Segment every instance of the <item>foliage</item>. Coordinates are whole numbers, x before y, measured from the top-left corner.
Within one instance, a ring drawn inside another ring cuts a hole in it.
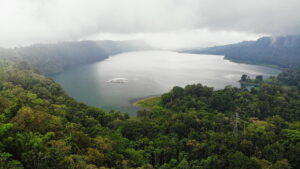
[[[161,96],[141,101],[139,106],[146,106],[145,110],[138,111],[136,117],[130,117],[126,114],[114,111],[106,112],[100,108],[90,107],[78,102],[66,95],[60,86],[49,79],[37,73],[28,66],[19,66],[19,63],[0,59],[0,169],[14,168],[19,169],[50,169],[54,168],[65,169],[128,168],[151,169],[155,168],[164,169],[210,169],[229,168],[296,169],[300,164],[300,134],[300,114],[300,92],[298,88],[290,87],[291,83],[286,83],[284,79],[292,79],[297,81],[297,78],[285,78],[291,71],[286,72],[271,80],[262,81],[260,87],[249,90],[241,88],[226,87],[216,91],[211,88],[200,84],[188,85],[184,88],[175,87],[169,92]]]

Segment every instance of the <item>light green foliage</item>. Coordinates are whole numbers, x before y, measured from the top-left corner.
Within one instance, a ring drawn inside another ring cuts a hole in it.
[[[139,107],[152,109],[155,105],[156,106],[160,105],[161,101],[161,98],[159,97],[150,97],[145,99],[139,100],[133,104],[138,107]]]
[[[0,136],[3,136],[11,127],[12,129],[13,124],[9,123],[3,124],[0,123]]]

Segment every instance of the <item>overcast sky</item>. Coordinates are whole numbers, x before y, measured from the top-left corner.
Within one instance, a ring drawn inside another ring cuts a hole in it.
[[[197,47],[231,43],[246,40],[253,40],[264,35],[275,35],[300,34],[300,0],[184,0],[0,0],[0,46],[9,47],[29,44],[92,39],[110,39],[114,40],[137,39],[142,39],[154,46],[165,48],[178,48]]]

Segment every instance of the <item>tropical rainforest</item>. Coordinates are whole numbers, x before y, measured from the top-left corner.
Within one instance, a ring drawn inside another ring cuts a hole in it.
[[[245,74],[240,81],[253,81],[257,83],[256,87],[246,88],[237,88],[228,86],[221,90],[217,90],[200,84],[187,85],[186,87],[175,87],[169,92],[157,97],[141,100],[137,105],[144,107],[134,116],[112,110],[107,112],[99,108],[91,107],[76,101],[67,95],[61,87],[51,79],[47,78],[29,64],[25,64],[24,60],[12,59],[0,59],[0,169],[80,169],[132,168],[147,169],[218,169],[222,168],[241,169],[298,169],[300,164],[300,69],[289,69],[274,77],[263,80],[250,80]]]

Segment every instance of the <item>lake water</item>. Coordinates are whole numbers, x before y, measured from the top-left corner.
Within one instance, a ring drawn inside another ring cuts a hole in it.
[[[174,86],[184,86],[188,84],[200,83],[220,89],[228,85],[240,87],[238,81],[243,74],[247,74],[251,76],[262,75],[265,77],[277,75],[280,71],[279,70],[261,66],[235,63],[223,59],[223,56],[213,55],[188,54],[165,51],[143,51],[139,52],[130,52],[112,56],[106,60],[91,64],[80,66],[67,70],[63,73],[57,74],[51,76],[55,81],[62,85],[66,92],[77,100],[92,106],[100,107],[106,110],[112,109],[133,114],[138,109],[132,105],[132,101],[136,99],[154,95],[158,95],[169,91]]]

